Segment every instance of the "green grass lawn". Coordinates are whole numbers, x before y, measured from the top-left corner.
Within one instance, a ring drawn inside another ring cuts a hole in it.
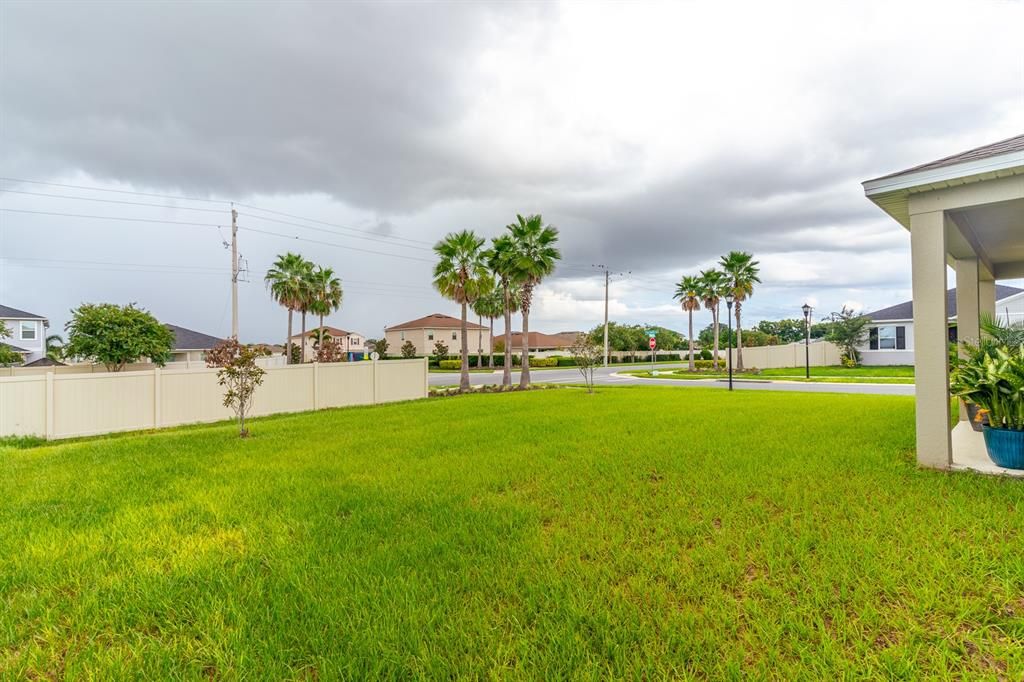
[[[863,383],[886,384],[915,384],[913,377],[844,376],[843,375],[817,376],[812,375],[808,380],[805,375],[793,376],[785,375],[736,373],[733,379],[739,381],[787,381],[809,383]],[[649,370],[627,371],[618,373],[645,378],[689,380],[728,379],[728,373],[702,372],[691,372],[683,370],[659,370],[656,376]]]
[[[0,678],[455,678],[700,678],[981,677],[1021,679],[1024,666],[1024,481],[916,470],[913,460],[913,401],[903,397],[601,387],[594,396],[577,389],[471,396],[255,420],[251,440],[238,440],[227,424],[0,451]]]
[[[896,366],[861,366],[854,368],[848,368],[840,366],[814,366],[810,367],[812,376],[827,377],[914,377],[914,367],[910,365],[900,365]],[[804,376],[805,371],[804,367],[794,367],[790,368],[783,368],[761,369],[761,376]]]

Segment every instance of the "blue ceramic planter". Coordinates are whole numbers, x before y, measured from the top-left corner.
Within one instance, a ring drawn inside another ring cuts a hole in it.
[[[1024,469],[1024,430],[1015,430],[991,427],[986,425],[983,429],[984,438],[988,454],[994,463],[1001,467],[1013,469]]]

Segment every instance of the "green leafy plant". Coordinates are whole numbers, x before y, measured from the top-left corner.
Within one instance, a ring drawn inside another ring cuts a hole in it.
[[[569,350],[573,360],[583,377],[588,393],[593,393],[594,385],[594,370],[603,360],[603,349],[590,341],[587,335],[579,334]],[[554,361],[557,366],[559,358],[547,358]]]
[[[245,416],[251,407],[256,388],[262,384],[265,370],[256,363],[257,358],[267,355],[267,351],[262,346],[242,345],[235,339],[231,338],[221,342],[207,353],[207,367],[218,367],[218,384],[226,388],[223,405],[232,409],[235,413],[241,439],[248,437],[249,432],[245,425]]]
[[[24,361],[22,355],[14,350],[4,343],[0,343],[0,365],[5,367],[15,365],[19,365]],[[0,339],[8,338],[12,335],[9,329],[3,322],[0,322]]]
[[[126,364],[136,362],[144,358],[161,367],[170,359],[174,341],[174,334],[150,313],[132,304],[121,306],[114,304],[84,304],[72,311],[72,318],[65,328],[68,333],[68,340],[63,352],[65,357],[79,358],[104,364],[108,371],[119,372]]]
[[[415,345],[408,339],[401,347],[400,351],[403,358],[407,359],[411,359],[416,357],[417,351]]]
[[[965,356],[955,364],[951,373],[951,390],[954,395],[980,408],[979,416],[986,418],[992,427],[1019,430],[1024,430],[1024,344],[1014,348],[1003,346],[982,350],[976,345],[964,342]]]
[[[834,344],[840,349],[843,365],[852,368],[858,366],[860,361],[860,355],[858,347],[863,344],[867,331],[867,325],[870,321],[867,316],[857,314],[850,308],[844,306],[840,312],[833,312],[828,318],[830,326],[825,339]]]

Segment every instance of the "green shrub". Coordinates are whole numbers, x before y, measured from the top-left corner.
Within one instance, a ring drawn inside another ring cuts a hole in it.
[[[557,357],[557,367],[572,367],[576,366],[576,362],[574,358],[568,357]]]
[[[455,370],[461,369],[461,360],[456,360],[446,359],[438,362],[440,369]]]
[[[713,359],[713,355],[711,350],[705,348],[700,351],[700,358],[703,360],[707,360],[709,361]]]
[[[530,367],[558,367],[558,357],[538,358],[530,357]]]
[[[713,369],[713,360],[709,359],[700,359],[698,360],[694,360],[694,365],[695,369]]]

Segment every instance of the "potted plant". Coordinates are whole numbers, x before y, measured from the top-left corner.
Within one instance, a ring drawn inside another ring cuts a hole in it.
[[[954,366],[951,377],[952,392],[968,404],[978,406],[978,417],[988,421],[982,427],[987,451],[993,462],[1004,468],[1024,469],[1024,344],[1016,348],[997,346],[975,353],[968,352],[968,357],[960,359]]]

